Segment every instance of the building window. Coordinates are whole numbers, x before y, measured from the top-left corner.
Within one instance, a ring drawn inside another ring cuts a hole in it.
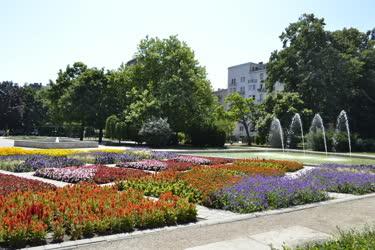
[[[243,75],[240,79],[241,82],[245,82],[245,77]]]
[[[243,126],[240,126],[239,129],[242,133],[243,130]]]
[[[264,73],[260,73],[260,80],[264,80]]]
[[[231,84],[236,84],[236,78],[232,78],[234,79],[231,79]]]

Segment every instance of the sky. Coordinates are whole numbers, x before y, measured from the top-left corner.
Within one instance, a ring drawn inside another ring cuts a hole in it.
[[[375,27],[375,0],[286,0],[280,1],[229,0],[225,1],[197,0],[131,0],[0,0],[0,81],[12,81],[20,84],[38,82],[45,84],[56,79],[58,70],[77,61],[82,61],[90,67],[117,69],[121,63],[131,59],[136,51],[139,41],[147,36],[165,38],[171,35],[176,35],[193,49],[196,57],[202,66],[205,66],[210,80],[214,89],[227,87],[227,67],[247,62],[267,62],[271,52],[281,48],[281,43],[278,37],[289,24],[296,21],[304,13],[313,13],[326,21],[326,29],[335,30],[353,26],[364,32]]]

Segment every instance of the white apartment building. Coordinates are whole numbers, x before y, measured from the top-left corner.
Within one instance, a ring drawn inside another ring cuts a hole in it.
[[[253,98],[256,104],[260,104],[264,101],[267,94],[265,87],[265,82],[267,75],[266,64],[261,63],[255,63],[250,62],[246,63],[228,67],[228,76],[227,93],[225,93],[225,96],[230,94],[236,92],[240,93],[243,97],[248,98]],[[238,124],[232,134],[238,138],[242,138],[246,137],[246,132],[241,124]],[[274,87],[274,91],[281,91],[284,89],[283,84],[277,82]],[[218,96],[223,96],[224,90],[213,92]]]

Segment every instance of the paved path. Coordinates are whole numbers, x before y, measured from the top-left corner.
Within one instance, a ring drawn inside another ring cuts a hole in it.
[[[0,137],[0,147],[10,147],[14,146],[14,140],[9,139],[5,139]]]
[[[326,239],[332,235],[338,233],[337,226],[341,229],[361,228],[367,224],[370,225],[375,225],[375,197],[333,204],[288,213],[272,215],[234,222],[198,227],[188,227],[171,230],[166,230],[132,237],[132,238],[85,246],[80,247],[79,249],[93,249],[97,250],[104,249],[189,249],[193,250],[212,249],[271,249],[266,245],[271,244],[275,247],[280,248],[284,242],[291,246],[313,240],[319,240]]]

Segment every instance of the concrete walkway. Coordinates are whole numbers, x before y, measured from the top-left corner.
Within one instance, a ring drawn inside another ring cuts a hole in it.
[[[360,229],[366,225],[375,225],[375,197],[328,205],[287,213],[266,216],[234,222],[196,227],[188,227],[171,230],[165,230],[148,234],[136,235],[130,238],[116,241],[102,242],[97,244],[78,247],[81,249],[93,249],[97,250],[104,249],[188,249],[192,250],[213,249],[271,249],[270,245],[280,249],[284,243],[289,246],[293,246],[314,240],[320,241],[338,233],[338,228],[343,229],[349,229],[356,228]]]

